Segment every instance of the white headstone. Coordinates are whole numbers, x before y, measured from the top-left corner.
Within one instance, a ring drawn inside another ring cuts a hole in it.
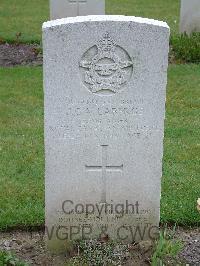
[[[89,16],[64,19],[44,23],[43,28],[44,60],[45,120],[46,178],[46,223],[50,249],[64,249],[67,241],[84,238],[97,238],[104,235],[111,239],[128,242],[151,238],[155,230],[155,226],[159,226],[164,125],[165,107],[165,97],[167,78],[169,28],[166,23],[142,18],[119,16]]]
[[[200,0],[181,0],[181,9],[180,28],[180,32],[183,33],[191,34],[193,32],[200,32]]]
[[[50,0],[50,16],[51,20],[69,17],[81,16],[92,15],[104,15],[105,13],[105,0]]]

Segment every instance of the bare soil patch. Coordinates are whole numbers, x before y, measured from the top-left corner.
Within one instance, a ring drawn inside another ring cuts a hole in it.
[[[52,255],[46,250],[45,246],[44,231],[33,232],[19,231],[14,232],[4,233],[2,231],[0,234],[0,250],[13,251],[17,256],[17,257],[25,261],[30,265],[44,265],[52,266],[67,265],[67,261],[70,259],[70,254],[61,256]],[[198,228],[189,230],[188,228],[187,230],[180,228],[176,232],[174,236],[184,242],[184,247],[176,261],[181,263],[175,265],[183,265],[200,266],[200,229]],[[152,255],[153,249],[152,247],[147,245],[145,244],[136,244],[130,246],[130,256],[128,256],[126,262],[122,265],[131,266],[143,266],[150,265],[150,259]],[[172,265],[169,259],[166,265]]]
[[[4,44],[0,44],[0,67],[11,67],[19,65],[24,65],[35,66],[42,65],[42,53],[40,46],[36,44],[10,44],[6,43]]]
[[[189,265],[194,266],[199,266],[200,264],[200,228],[195,228],[197,229],[189,230],[179,229],[176,234],[176,236],[177,238],[182,240],[184,244],[184,248],[180,254],[179,257],[187,262]]]

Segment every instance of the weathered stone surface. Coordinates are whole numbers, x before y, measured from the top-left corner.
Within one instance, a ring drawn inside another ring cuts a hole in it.
[[[147,19],[121,16],[89,16],[83,17],[71,18],[48,22],[43,24],[44,64],[45,118],[46,201],[46,223],[49,234],[52,233],[52,238],[48,242],[50,249],[61,251],[72,240],[85,237],[94,238],[105,237],[126,242],[141,241],[154,237],[155,229],[159,224],[163,144],[165,105],[165,96],[167,77],[169,29],[166,23]]]
[[[193,32],[200,32],[200,1],[198,0],[181,0],[181,9],[180,28],[180,32],[183,33],[191,34]]]
[[[105,13],[105,0],[50,0],[50,17],[52,20],[57,19],[69,17],[81,16],[92,15],[104,15]]]

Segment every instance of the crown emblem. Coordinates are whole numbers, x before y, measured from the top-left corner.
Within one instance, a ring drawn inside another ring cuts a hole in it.
[[[103,38],[98,41],[97,44],[87,50],[82,57],[80,64],[80,68],[82,75],[84,84],[88,87],[91,92],[97,94],[109,95],[119,92],[122,87],[125,86],[130,79],[133,71],[133,63],[130,57],[126,51],[121,47],[110,37],[109,33],[106,33]]]
[[[114,52],[116,48],[116,44],[114,40],[109,36],[109,33],[106,33],[102,39],[97,43],[97,47],[100,53],[101,52],[112,52],[110,51]]]

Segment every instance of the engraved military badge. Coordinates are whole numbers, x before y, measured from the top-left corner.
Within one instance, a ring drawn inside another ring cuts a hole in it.
[[[133,63],[131,58],[125,49],[117,45],[115,41],[106,33],[104,37],[95,45],[87,50],[82,57],[80,64],[80,68],[82,76],[83,82],[92,93],[99,94],[109,95],[114,94],[122,90],[123,87],[127,84],[130,79],[132,75],[133,69]]]

